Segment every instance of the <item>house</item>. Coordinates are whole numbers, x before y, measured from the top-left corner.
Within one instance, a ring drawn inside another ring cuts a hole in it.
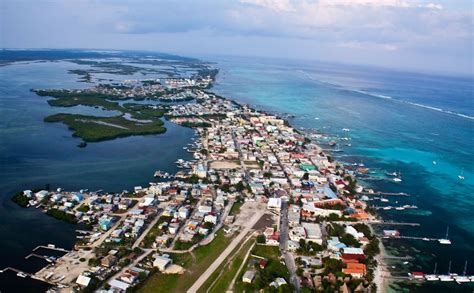
[[[273,197],[268,199],[267,208],[271,210],[274,210],[278,212],[281,210],[282,203],[281,198],[277,198]]]
[[[117,262],[117,258],[113,255],[111,255],[109,254],[101,259],[101,265],[105,267],[110,267],[114,266]]]
[[[217,221],[217,216],[213,214],[209,214],[205,216],[204,219],[205,222],[209,222],[215,225],[216,225]]]
[[[247,283],[252,283],[255,277],[255,273],[256,272],[252,271],[249,270],[245,272],[242,278],[242,282]]]
[[[358,263],[354,263],[350,262],[352,263],[347,263],[347,268],[342,269],[342,271],[344,274],[348,274],[355,278],[362,278],[366,273],[366,268],[365,264]]]
[[[185,207],[180,207],[178,210],[178,217],[181,219],[187,219],[189,215],[189,209]]]
[[[99,219],[99,225],[102,230],[105,231],[111,228],[112,226],[112,218],[108,217],[105,215]]]
[[[279,245],[279,241],[280,235],[278,232],[274,232],[273,234],[266,239],[266,244],[269,245],[273,246],[277,246]]]
[[[42,190],[40,191],[35,193],[35,196],[38,201],[40,201],[48,195],[48,191],[44,190]]]
[[[276,288],[281,287],[279,286],[285,285],[287,284],[286,280],[284,278],[278,277],[280,278],[276,278],[272,283],[271,281],[270,286],[272,286]]]
[[[306,241],[309,241],[322,245],[323,240],[322,238],[322,234],[320,224],[303,222],[302,225],[306,233]]]
[[[340,242],[339,238],[337,237],[333,237],[327,241],[327,247],[328,249],[333,251],[336,252],[340,251],[342,249],[347,247],[344,243]]]
[[[171,259],[166,255],[162,255],[164,256],[155,256],[155,258],[153,262],[153,266],[158,268],[160,271],[164,271],[168,265],[172,264],[172,259]]]
[[[91,278],[83,275],[81,273],[81,276],[80,274],[76,280],[76,284],[77,284],[83,287],[87,287],[89,284],[91,280]]]
[[[363,250],[360,248],[348,247],[344,247],[346,248],[342,248],[342,257],[345,259],[356,259],[358,260],[365,259],[365,256]]]
[[[108,282],[109,286],[110,284],[111,289],[115,289],[119,291],[120,292],[125,292],[130,286],[130,285],[126,283],[116,279],[114,279]]]

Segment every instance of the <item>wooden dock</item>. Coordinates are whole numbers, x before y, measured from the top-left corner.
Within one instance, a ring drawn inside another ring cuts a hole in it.
[[[37,247],[33,249],[33,252],[41,248],[45,249],[54,250],[62,252],[68,253],[71,251],[61,248],[57,247],[53,247],[41,245],[37,246]]]
[[[368,224],[377,225],[385,225],[402,226],[411,226],[415,227],[416,226],[420,226],[420,224],[418,223],[403,222],[385,221],[370,221],[372,222],[367,222]]]

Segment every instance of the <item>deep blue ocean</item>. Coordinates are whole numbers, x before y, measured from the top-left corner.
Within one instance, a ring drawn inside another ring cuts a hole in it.
[[[416,257],[407,264],[393,262],[390,269],[401,274],[416,270],[431,272],[436,261],[440,273],[447,272],[448,262],[452,261],[452,272],[462,273],[465,261],[469,260],[468,274],[474,274],[474,217],[472,213],[474,196],[474,139],[474,85],[472,76],[448,76],[413,73],[366,67],[312,62],[242,58],[206,58],[216,62],[221,71],[213,91],[264,110],[294,116],[289,122],[297,128],[314,129],[329,136],[351,137],[350,146],[340,144],[343,152],[333,154],[340,160],[349,163],[363,163],[366,167],[386,172],[401,172],[403,181],[399,183],[388,180],[366,180],[364,184],[377,190],[388,192],[406,192],[412,196],[404,198],[388,198],[393,205],[414,204],[420,208],[415,210],[380,212],[385,218],[401,221],[421,223],[421,227],[397,227],[403,235],[443,238],[449,225],[452,245],[444,246],[437,243],[417,240],[398,240],[384,241],[387,252],[396,255]],[[2,237],[0,244],[0,268],[11,266],[34,271],[34,266],[25,264],[24,257],[37,245],[52,243],[67,248],[71,247],[75,239],[74,226],[51,219],[37,210],[17,208],[9,199],[13,192],[46,184],[73,190],[83,188],[118,191],[149,183],[156,168],[175,172],[174,160],[190,155],[182,150],[194,134],[192,130],[167,123],[167,132],[163,135],[125,138],[90,144],[84,149],[78,148],[79,139],[73,137],[64,125],[43,123],[43,118],[52,113],[63,112],[86,113],[92,115],[114,115],[90,107],[56,108],[48,106],[45,98],[30,92],[30,88],[77,88],[91,86],[77,81],[77,76],[68,74],[66,70],[82,68],[70,62],[34,62],[0,67],[0,230]],[[457,285],[394,285],[391,289],[429,292],[449,290],[471,292],[473,288]],[[0,289],[15,284],[11,277],[1,276]],[[466,179],[457,178],[462,173]]]

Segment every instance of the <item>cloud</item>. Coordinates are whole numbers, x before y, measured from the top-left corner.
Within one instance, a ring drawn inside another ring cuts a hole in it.
[[[464,58],[464,64],[472,60],[473,20],[472,3],[459,1],[433,0],[429,1],[417,0],[202,0],[198,1],[188,0],[175,1],[167,0],[154,1],[148,0],[35,0],[3,0],[0,6],[1,46],[34,46],[57,47],[63,44],[79,47],[115,47],[172,48],[173,43],[178,50],[197,50],[224,53],[228,51],[257,52],[263,55],[291,54],[298,55],[300,51],[310,56],[315,47],[314,58],[337,53],[348,58],[352,51],[367,52],[375,56],[378,52],[390,55],[392,59],[397,57],[437,55],[437,59]],[[226,51],[220,41],[229,44]]]

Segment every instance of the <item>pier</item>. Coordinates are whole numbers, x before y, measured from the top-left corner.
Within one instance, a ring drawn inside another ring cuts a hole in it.
[[[20,270],[12,267],[7,267],[3,269],[0,272],[2,273],[9,270],[17,273],[18,274],[22,274],[26,276],[24,277],[28,276],[30,277],[32,276],[31,274]]]
[[[403,192],[396,193],[384,192],[360,192],[359,194],[363,195],[372,196],[407,196],[405,197],[412,196],[408,194]]]
[[[383,221],[373,221],[371,222],[367,222],[367,224],[378,225],[386,225],[403,226],[411,226],[416,227],[421,225],[419,223],[401,222]]]
[[[408,256],[383,256],[382,259],[389,260],[410,260],[414,259],[414,257]]]
[[[38,247],[37,245],[37,247],[33,249],[33,252],[41,248],[46,249],[54,250],[62,252],[69,253],[70,251],[65,249],[56,247],[52,245],[50,246],[39,245]]]

